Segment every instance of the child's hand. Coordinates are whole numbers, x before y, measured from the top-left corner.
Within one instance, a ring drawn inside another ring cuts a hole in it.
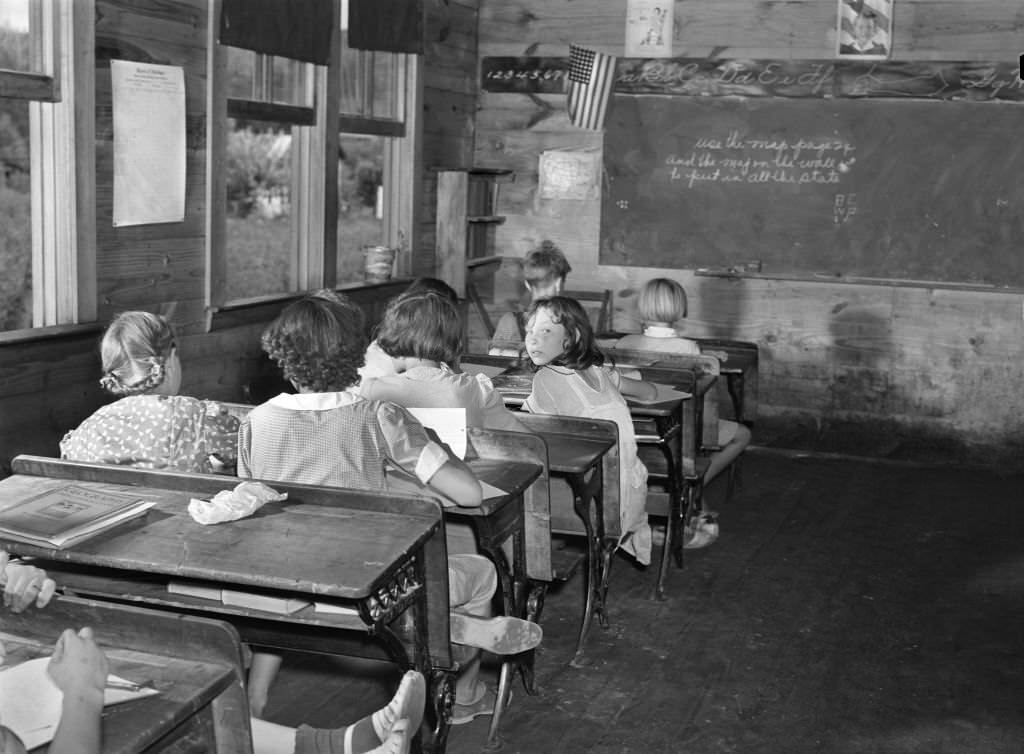
[[[0,581],[3,585],[3,604],[14,612],[20,612],[35,602],[37,607],[43,607],[51,600],[56,588],[55,582],[47,576],[45,570],[23,563],[10,563],[8,554],[0,550]]]
[[[108,673],[108,664],[105,655],[95,642],[91,628],[85,627],[76,633],[73,629],[66,629],[56,643],[53,655],[47,667],[47,673],[58,687],[67,695],[76,696],[87,696],[98,692],[102,698]]]

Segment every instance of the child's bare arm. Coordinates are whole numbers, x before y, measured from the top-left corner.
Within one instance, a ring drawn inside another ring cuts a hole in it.
[[[471,470],[460,460],[451,456],[427,482],[429,486],[444,494],[461,507],[478,507],[482,501],[482,490],[479,482]]]
[[[635,379],[627,377],[621,376],[620,381],[619,390],[624,397],[632,397],[641,400],[651,400],[657,397],[657,388],[653,383],[640,379]]]
[[[106,657],[96,644],[91,629],[87,627],[76,633],[73,629],[66,629],[55,646],[55,650],[47,669],[48,674],[63,693],[61,718],[49,750],[54,754],[99,754],[101,738],[100,730],[104,691],[108,671]]]

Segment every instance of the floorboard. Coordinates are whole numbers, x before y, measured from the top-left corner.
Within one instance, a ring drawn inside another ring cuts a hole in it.
[[[583,666],[570,665],[583,593],[578,579],[549,595],[544,614],[545,640],[537,659],[540,694],[531,698],[517,685],[503,728],[501,752],[1021,752],[1024,748],[1024,505],[1020,504],[1024,473],[1013,473],[752,450],[743,460],[743,487],[730,503],[719,502],[721,537],[710,548],[688,552],[685,569],[671,571],[667,601],[651,600],[655,570],[639,568],[620,555],[613,566],[608,630],[594,627]],[[397,675],[380,664],[292,656],[273,691],[267,717],[286,724],[335,725],[363,714],[388,698]],[[454,754],[483,751],[487,722],[483,718],[452,730],[448,750]]]

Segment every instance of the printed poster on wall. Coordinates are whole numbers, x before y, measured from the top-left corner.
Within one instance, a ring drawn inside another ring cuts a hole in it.
[[[672,56],[673,31],[674,27],[674,0],[627,0],[625,57],[659,58]]]
[[[113,226],[117,227],[134,225],[183,221],[185,208],[186,146],[184,71],[182,67],[111,60],[114,166]]]
[[[601,161],[601,154],[596,148],[545,150],[540,155],[538,170],[538,182],[540,199],[578,200],[595,199],[599,197]]]

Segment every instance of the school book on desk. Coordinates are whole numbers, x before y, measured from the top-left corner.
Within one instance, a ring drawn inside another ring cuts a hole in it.
[[[142,515],[155,504],[141,499],[133,494],[72,484],[67,484],[36,495],[0,510],[0,539],[7,539],[31,544],[61,548],[83,541],[128,520]]]

